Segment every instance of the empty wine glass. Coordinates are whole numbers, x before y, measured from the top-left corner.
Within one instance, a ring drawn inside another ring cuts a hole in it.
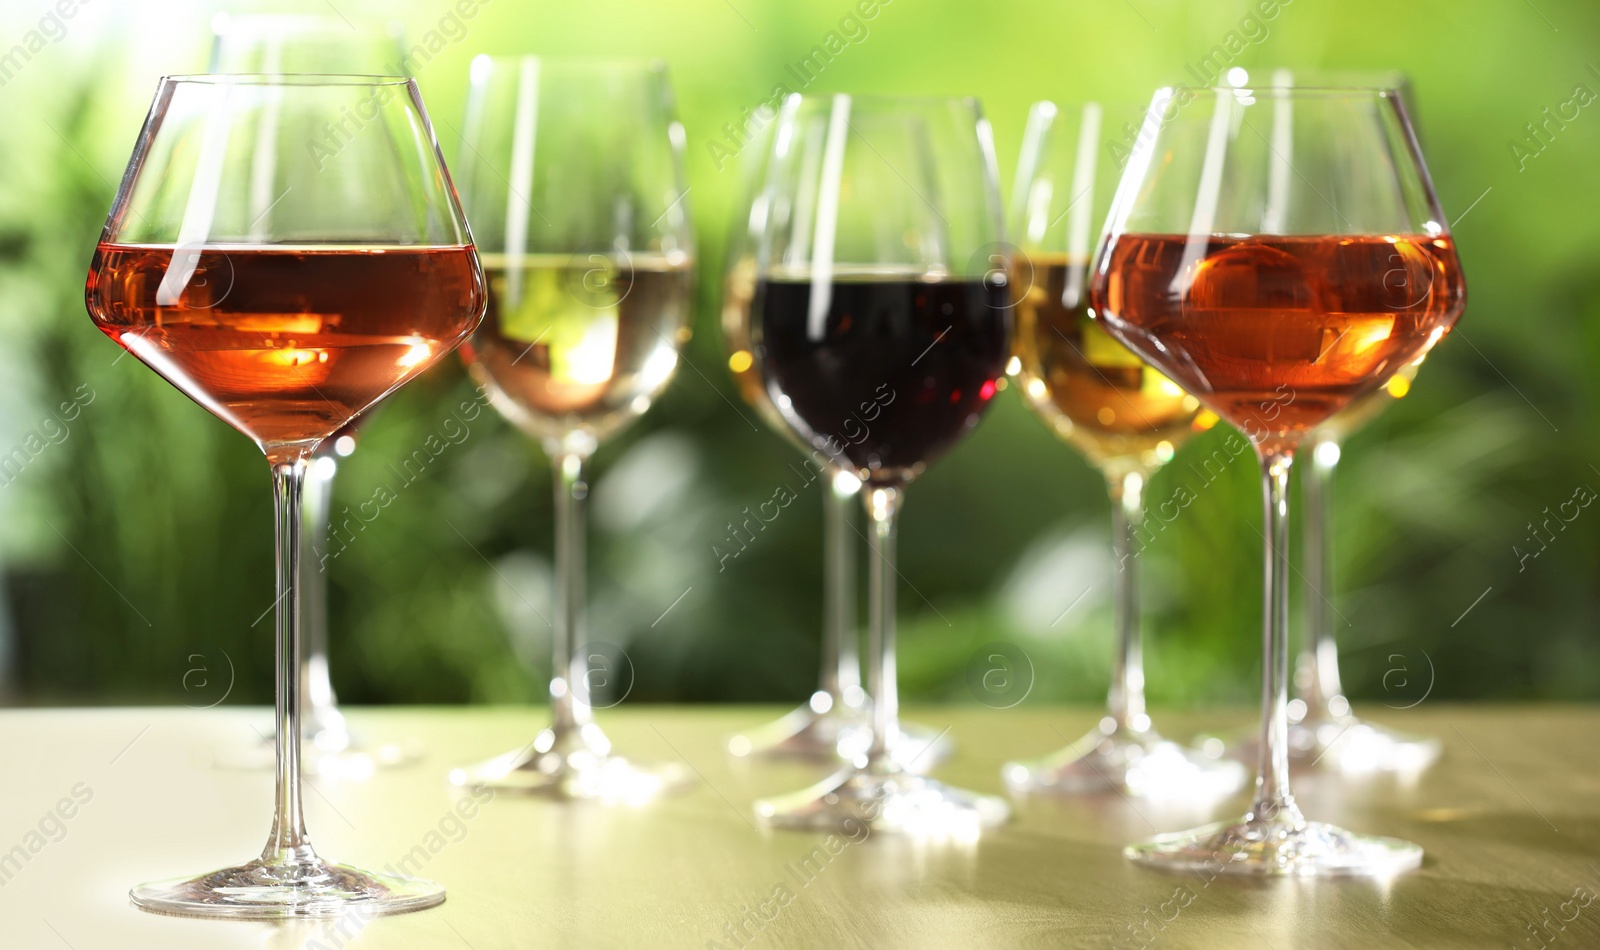
[[[590,459],[597,446],[642,415],[669,382],[677,366],[679,348],[688,336],[693,243],[681,165],[684,140],[664,66],[653,62],[480,56],[472,62],[459,170],[465,204],[479,235],[489,286],[488,317],[462,353],[498,411],[543,446],[554,466],[556,557],[552,672],[549,691],[553,722],[524,747],[452,773],[451,781],[565,797],[640,803],[689,778],[682,765],[640,763],[617,755],[591,714],[585,621],[584,514]]]
[[[301,576],[303,488],[311,458],[321,442],[460,344],[482,318],[486,292],[476,253],[415,84],[403,78],[300,75],[163,77],[91,264],[85,295],[96,326],[190,398],[256,442],[272,467],[276,524],[276,810],[268,842],[259,859],[199,877],[136,887],[130,897],[141,908],[178,915],[261,918],[394,913],[438,904],[445,896],[439,884],[330,864],[317,855],[305,830],[301,802]],[[344,136],[327,132],[348,114],[361,118]]]
[[[1090,304],[1109,332],[1250,437],[1262,467],[1265,499],[1264,641],[1261,751],[1254,806],[1240,819],[1155,839],[1126,849],[1132,859],[1162,867],[1273,875],[1387,875],[1419,866],[1422,848],[1397,839],[1365,836],[1304,818],[1289,788],[1287,731],[1288,481],[1296,452],[1318,427],[1422,356],[1455,324],[1465,304],[1465,287],[1458,259],[1402,101],[1392,89],[1265,87],[1159,90],[1151,103],[1113,205],[1094,270]]]
[[[969,836],[1008,817],[1003,800],[953,788],[910,771],[893,754],[899,735],[895,650],[895,544],[898,515],[908,484],[977,424],[993,395],[1009,354],[1011,303],[1003,269],[990,263],[1001,236],[992,147],[987,123],[974,100],[833,95],[789,97],[780,116],[764,178],[766,217],[758,236],[751,324],[753,349],[776,412],[810,448],[860,479],[869,522],[869,681],[873,714],[870,746],[850,766],[809,789],[756,803],[756,814],[768,826],[834,828],[854,822],[912,834]]]
[[[400,764],[413,757],[405,746],[395,742],[370,743],[351,731],[338,703],[329,670],[326,568],[320,555],[327,550],[334,479],[340,461],[354,452],[359,425],[371,418],[368,412],[322,443],[307,470],[303,491],[305,509],[302,559],[316,568],[302,575],[302,726],[309,753],[305,766],[315,773],[351,777],[369,774],[375,767]],[[211,74],[275,74],[296,73],[380,75],[394,71],[405,55],[402,28],[397,21],[353,23],[337,17],[260,14],[221,14],[213,18]],[[227,764],[272,768],[273,761],[271,738],[258,750],[242,757],[229,752],[222,760]]]
[[[1013,195],[1013,237],[1021,252],[1013,271],[1013,295],[1017,302],[1016,363],[1026,401],[1058,436],[1078,449],[1105,476],[1112,500],[1114,626],[1116,642],[1107,714],[1090,732],[1071,745],[1040,760],[1008,763],[1001,772],[1014,792],[1118,792],[1172,800],[1217,798],[1239,789],[1246,777],[1239,763],[1206,755],[1161,737],[1146,711],[1137,582],[1144,489],[1150,478],[1188,438],[1216,420],[1196,399],[1109,337],[1088,312],[1088,270],[1095,224],[1105,218],[1127,146],[1125,128],[1138,128],[1143,106],[1091,103],[1065,107],[1042,101],[1030,110]]]

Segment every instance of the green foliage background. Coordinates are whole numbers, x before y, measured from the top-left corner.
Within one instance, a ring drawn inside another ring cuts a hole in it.
[[[1431,356],[1413,393],[1349,443],[1340,475],[1336,521],[1347,686],[1357,698],[1403,706],[1423,693],[1447,699],[1600,698],[1600,647],[1595,637],[1600,514],[1585,512],[1527,561],[1529,528],[1581,486],[1600,486],[1597,405],[1600,106],[1588,106],[1528,159],[1510,147],[1581,84],[1600,92],[1600,8],[1583,0],[1488,3],[1293,0],[1236,57],[1241,68],[1402,69],[1413,79],[1422,137],[1467,270],[1471,301],[1461,328]],[[96,333],[81,306],[83,273],[158,74],[203,70],[211,15],[221,9],[396,17],[419,39],[454,8],[441,0],[262,4],[92,0],[0,88],[0,451],[22,443],[81,385],[95,398],[0,494],[0,622],[5,694],[12,702],[211,702],[190,669],[234,665],[239,680],[229,702],[268,702],[270,685],[271,533],[267,468],[253,447]],[[516,52],[658,56],[671,63],[689,142],[690,202],[702,242],[694,341],[667,397],[598,457],[591,544],[592,636],[624,647],[636,666],[632,701],[781,700],[805,696],[814,682],[820,609],[820,500],[815,484],[723,571],[711,549],[742,507],[769,498],[799,456],[778,435],[753,427],[728,378],[712,306],[736,173],[709,145],[755,106],[854,8],[843,0],[687,0],[481,3],[480,9],[418,74],[449,156],[472,55]],[[336,507],[355,506],[385,484],[399,496],[331,565],[334,673],[346,702],[509,702],[537,697],[545,665],[551,518],[547,464],[534,447],[488,412],[415,483],[402,488],[386,463],[416,450],[472,389],[454,360],[393,398],[341,470]],[[1031,656],[1038,679],[1030,701],[1094,700],[1104,689],[1109,651],[1107,501],[1099,478],[1007,392],[979,431],[913,487],[902,532],[902,681],[911,698],[971,701],[963,670],[983,643],[1008,640]],[[1255,5],[1194,0],[1043,0],[987,5],[958,0],[892,0],[807,90],[977,95],[992,118],[1006,190],[1031,101],[1131,97],[1189,73]],[[1259,664],[1259,482],[1247,458],[1210,486],[1187,464],[1221,444],[1216,431],[1188,446],[1148,490],[1158,500],[1187,483],[1198,498],[1145,555],[1151,696],[1168,704],[1240,702],[1250,698]],[[55,6],[21,0],[0,11],[0,56]]]

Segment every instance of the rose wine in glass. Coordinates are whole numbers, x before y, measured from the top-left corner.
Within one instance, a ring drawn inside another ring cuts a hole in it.
[[[358,427],[372,416],[359,417],[320,448],[308,470],[303,489],[305,527],[302,556],[316,568],[302,573],[303,649],[301,678],[304,738],[311,753],[305,766],[319,774],[349,777],[367,776],[377,766],[401,764],[410,757],[398,742],[372,743],[351,732],[338,704],[329,670],[326,553],[334,479],[341,460],[354,452]],[[368,21],[358,17],[220,13],[214,17],[210,70],[212,74],[319,73],[382,75],[401,70],[406,47],[399,21]],[[274,761],[271,738],[244,749],[229,749],[218,759],[225,764],[270,769]]]
[[[307,451],[462,341],[465,318],[484,296],[472,247],[356,247],[209,245],[194,249],[101,242],[96,251],[86,291],[90,310],[104,332],[191,398],[264,447],[281,454]]]
[[[1114,652],[1106,713],[1089,732],[1063,749],[1036,760],[1006,763],[1001,772],[1011,790],[1023,794],[1094,793],[1108,791],[1174,802],[1214,799],[1237,790],[1246,777],[1239,764],[1183,747],[1159,734],[1146,711],[1137,582],[1144,492],[1150,478],[1190,436],[1216,421],[1200,402],[1110,336],[1088,311],[1090,223],[1104,218],[1118,170],[1108,159],[1128,122],[1142,116],[1142,107],[1089,103],[1067,108],[1043,101],[1031,108],[1015,187],[1014,232],[1021,246],[1011,268],[1017,318],[1014,368],[1027,403],[1059,436],[1079,450],[1104,476],[1112,502]]]
[[[617,754],[591,713],[586,625],[585,508],[591,457],[599,445],[645,413],[675,374],[679,349],[689,336],[693,241],[682,172],[682,135],[665,69],[659,62],[480,56],[473,61],[462,143],[462,193],[479,235],[489,284],[488,316],[463,352],[470,370],[503,416],[540,444],[552,461],[556,534],[552,669],[548,690],[552,722],[523,747],[451,772],[450,781],[573,799],[639,804],[690,780],[680,763],[645,763]]]
[[[1297,449],[1322,425],[1426,354],[1453,326],[1466,304],[1461,268],[1400,96],[1387,88],[1265,88],[1163,89],[1156,93],[1114,201],[1093,273],[1090,304],[1109,332],[1250,437],[1262,467],[1264,494],[1263,717],[1254,804],[1242,818],[1133,845],[1126,852],[1135,861],[1175,869],[1292,876],[1389,875],[1419,866],[1422,848],[1398,839],[1363,835],[1305,818],[1290,791],[1288,769],[1288,485]]]
[[[1170,374],[1179,384],[1202,392],[1220,416],[1249,431],[1251,424],[1277,441],[1295,441],[1374,390],[1443,335],[1459,315],[1464,294],[1456,252],[1448,235],[1214,236],[1203,242],[1184,235],[1124,234],[1110,247],[1106,260],[1105,309],[1116,316],[1113,330],[1143,351],[1168,346],[1176,352]],[[1181,298],[1168,291],[1179,283],[1187,286]]]
[[[276,662],[276,809],[266,847],[257,859],[205,875],[136,887],[129,896],[142,909],[177,915],[263,919],[387,914],[429,907],[444,900],[443,888],[429,881],[367,872],[321,859],[306,833],[301,800],[301,576],[303,489],[311,459],[320,444],[459,345],[481,320],[486,294],[476,254],[414,82],[353,76],[211,75],[163,78],[89,269],[85,303],[97,327],[186,395],[256,443],[272,466],[277,541]],[[320,156],[302,143],[320,141],[328,122],[351,112],[373,116],[366,130]]]
[[[869,675],[872,709],[870,744],[849,766],[810,788],[755,803],[756,815],[767,826],[798,828],[871,827],[922,836],[971,838],[1010,814],[1002,799],[954,788],[915,772],[894,753],[900,734],[895,663],[896,521],[908,484],[977,425],[994,395],[1010,351],[1011,299],[1003,268],[993,267],[989,253],[1001,236],[989,128],[974,100],[836,96],[790,96],[779,119],[763,181],[773,203],[756,243],[757,280],[751,306],[752,346],[773,405],[789,427],[811,448],[860,480],[869,524]]]

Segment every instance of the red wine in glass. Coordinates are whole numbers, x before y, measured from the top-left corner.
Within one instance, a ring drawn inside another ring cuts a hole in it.
[[[774,402],[815,447],[867,476],[868,483],[900,483],[912,478],[977,424],[993,395],[1009,354],[1009,291],[997,278],[934,279],[890,272],[833,273],[823,319],[813,327],[811,314],[815,284],[806,276],[771,276],[758,283],[755,302],[768,381]]]

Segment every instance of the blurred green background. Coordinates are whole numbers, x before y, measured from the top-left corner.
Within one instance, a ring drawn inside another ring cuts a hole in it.
[[[486,2],[456,30],[443,0],[259,4],[94,0],[48,25],[54,2],[15,0],[0,13],[0,188],[0,454],[22,448],[27,463],[0,478],[0,698],[12,703],[211,703],[225,681],[184,675],[200,667],[238,671],[230,702],[270,702],[272,571],[268,468],[257,450],[97,333],[82,308],[84,271],[159,74],[202,71],[217,10],[399,18],[413,42],[444,25],[450,35],[418,74],[448,156],[453,155],[469,60],[477,53],[603,53],[662,57],[671,64],[688,141],[689,197],[701,242],[696,333],[671,390],[644,419],[600,452],[592,501],[591,636],[625,648],[637,671],[630,701],[796,701],[814,687],[820,622],[820,497],[814,485],[722,572],[712,551],[742,507],[770,497],[799,456],[776,433],[752,431],[728,375],[713,307],[737,170],[710,146],[763,100],[854,6],[846,1]],[[1470,303],[1460,328],[1430,358],[1411,394],[1347,444],[1335,516],[1346,687],[1356,699],[1399,706],[1419,700],[1600,698],[1600,642],[1595,638],[1600,508],[1531,542],[1530,532],[1582,487],[1600,488],[1598,216],[1600,104],[1547,124],[1580,85],[1600,95],[1600,7],[1586,0],[1499,3],[1293,0],[1256,31],[1231,66],[1405,71],[1413,80],[1421,136],[1469,278]],[[517,702],[539,697],[548,655],[548,587],[552,525],[547,462],[527,440],[487,412],[331,564],[332,671],[344,702]],[[902,688],[912,699],[971,701],[964,669],[983,643],[1006,640],[1029,655],[1037,678],[1029,702],[1098,700],[1108,679],[1109,506],[1099,476],[1027,412],[1014,390],[1003,394],[981,428],[912,488],[902,530]],[[1031,101],[1142,97],[1162,82],[1184,82],[1255,4],[1168,0],[973,2],[967,0],[881,0],[878,12],[806,90],[978,95],[993,122],[1006,192]],[[1161,705],[1245,703],[1259,670],[1260,486],[1247,460],[1211,486],[1185,463],[1218,447],[1219,431],[1196,440],[1156,477],[1149,499],[1189,484],[1198,500],[1144,552],[1150,696]],[[420,446],[471,388],[454,358],[389,401],[340,470],[335,509],[356,506],[394,478],[386,465]]]

